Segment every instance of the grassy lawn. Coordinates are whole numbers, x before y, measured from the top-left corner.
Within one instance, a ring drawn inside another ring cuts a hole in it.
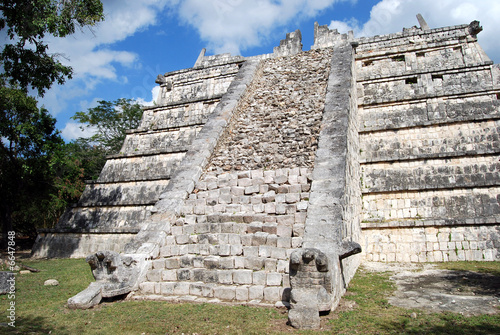
[[[70,310],[65,307],[67,299],[85,288],[93,279],[88,266],[83,259],[63,259],[61,260],[25,261],[22,263],[42,270],[38,273],[18,274],[16,281],[16,328],[7,327],[7,310],[10,301],[6,295],[0,296],[0,334],[183,334],[277,334],[281,333],[318,334],[500,334],[500,314],[469,317],[451,313],[430,313],[420,310],[409,310],[391,306],[386,299],[395,289],[389,279],[390,273],[374,273],[360,269],[351,283],[347,294],[338,310],[323,317],[322,329],[317,331],[298,331],[286,326],[287,314],[286,310],[237,306],[232,307],[207,304],[177,304],[149,301],[122,301],[102,304],[90,310]],[[461,269],[486,272],[500,276],[500,262],[475,262],[471,263],[451,263],[440,265],[452,269]],[[43,286],[45,279],[58,279],[60,286]]]

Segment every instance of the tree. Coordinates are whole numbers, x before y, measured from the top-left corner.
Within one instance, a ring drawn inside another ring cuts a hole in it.
[[[48,54],[48,46],[44,40],[47,34],[57,37],[64,37],[75,32],[76,27],[92,26],[104,19],[102,3],[98,0],[0,0],[0,9],[2,13],[0,20],[0,31],[7,27],[7,35],[13,43],[5,45],[0,55],[0,61],[3,67],[2,77],[12,86],[16,86],[25,91],[31,88],[37,91],[40,96],[55,82],[63,84],[67,78],[71,80],[72,68],[64,65],[57,59],[57,55]]]
[[[64,144],[55,128],[55,120],[45,108],[38,108],[36,100],[28,95],[30,88],[42,97],[55,81],[60,84],[71,78],[72,71],[71,67],[63,65],[54,54],[48,54],[48,46],[44,39],[48,35],[63,37],[73,33],[77,27],[93,26],[104,18],[102,3],[96,0],[0,0],[0,31],[5,29],[10,42],[4,45],[0,53],[0,139],[0,191],[4,200],[0,203],[0,217],[3,235],[2,241],[5,246],[7,233],[15,227],[20,230],[33,232],[37,226],[49,224],[48,214],[52,209],[54,192],[58,193],[62,186],[57,184],[57,161],[55,153],[63,149]],[[67,197],[75,192],[68,192]]]
[[[95,134],[86,140],[89,143],[94,143],[102,147],[107,154],[114,154],[119,152],[126,136],[126,130],[138,128],[142,115],[142,108],[138,103],[134,103],[131,99],[126,99],[122,98],[113,102],[105,101],[98,101],[99,105],[93,108],[89,108],[86,112],[78,112],[71,118],[83,124],[80,129],[91,128],[96,129]]]
[[[22,227],[27,227],[28,216],[37,211],[30,208],[34,206],[39,207],[43,205],[43,200],[53,187],[50,165],[51,156],[64,143],[55,128],[55,120],[46,109],[37,107],[37,101],[26,94],[23,90],[10,88],[0,84],[0,105],[2,109],[0,116],[0,133],[2,137],[0,144],[0,189],[3,200],[0,204],[0,213],[4,235],[15,226]]]

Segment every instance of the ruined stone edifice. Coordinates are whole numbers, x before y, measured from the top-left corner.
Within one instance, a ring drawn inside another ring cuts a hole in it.
[[[206,56],[203,50],[193,67],[157,76],[161,91],[156,106],[145,108],[140,127],[129,132],[119,154],[109,158],[97,182],[88,185],[78,204],[66,213],[54,230],[41,232],[33,251],[36,257],[83,257],[101,250],[121,252],[124,266],[139,278],[119,287],[120,292],[133,290],[136,297],[193,301],[228,301],[261,304],[287,304],[290,299],[290,256],[294,250],[304,250],[293,263],[294,272],[313,271],[320,278],[332,278],[315,286],[330,298],[328,308],[334,308],[360,261],[411,262],[500,259],[500,173],[500,70],[485,54],[477,42],[479,22],[431,30],[420,17],[421,25],[393,34],[360,39],[315,25],[315,41],[310,51],[302,51],[300,30],[289,34],[271,54],[249,57],[225,55]],[[91,264],[113,264],[113,269],[121,267],[118,253],[100,253]],[[355,253],[355,241],[363,248],[361,254],[343,258]]]

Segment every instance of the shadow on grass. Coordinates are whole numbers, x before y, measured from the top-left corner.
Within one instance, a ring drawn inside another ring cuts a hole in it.
[[[15,327],[8,326],[7,324],[2,324],[0,327],[0,334],[47,334],[70,335],[71,333],[67,330],[59,325],[56,326],[54,325],[44,317],[18,317],[15,322]]]
[[[496,335],[500,334],[500,328],[499,323],[500,319],[500,315],[486,315],[480,316],[474,321],[468,320],[464,317],[458,314],[450,313],[443,313],[438,318],[432,317],[431,321],[427,320],[426,315],[421,315],[418,320],[407,319],[399,321],[394,321],[388,324],[384,327],[387,333],[396,334],[433,334],[466,335],[473,334]]]

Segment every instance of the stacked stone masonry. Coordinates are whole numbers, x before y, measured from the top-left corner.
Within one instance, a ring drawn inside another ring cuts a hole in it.
[[[154,261],[147,275],[147,280],[141,285],[139,294],[168,296],[172,299],[189,299],[200,301],[215,299],[226,301],[253,301],[260,304],[265,303],[273,304],[282,300],[286,301],[289,289],[288,264],[289,254],[295,249],[301,247],[311,182],[311,171],[306,168],[292,168],[272,170],[250,170],[217,174],[208,172],[202,179],[183,207],[181,216],[175,223],[166,239],[166,245],[160,249],[160,258]]]
[[[313,166],[324,105],[324,98],[328,76],[332,49],[321,49],[302,53],[284,58],[280,57],[263,61],[264,68],[258,78],[254,83],[254,93],[242,102],[241,110],[245,112],[237,115],[229,130],[230,136],[225,137],[213,156],[210,169],[215,170],[219,168],[226,171],[232,169],[241,170],[267,168],[274,169],[293,166],[304,167],[309,167]]]
[[[361,39],[357,49],[358,95],[360,130],[361,183],[363,194],[362,222],[365,259],[376,261],[416,262],[466,260],[499,260],[500,256],[498,249],[500,213],[499,198],[500,141],[498,69],[483,52],[469,26],[464,25],[427,31],[413,30],[380,38]]]

